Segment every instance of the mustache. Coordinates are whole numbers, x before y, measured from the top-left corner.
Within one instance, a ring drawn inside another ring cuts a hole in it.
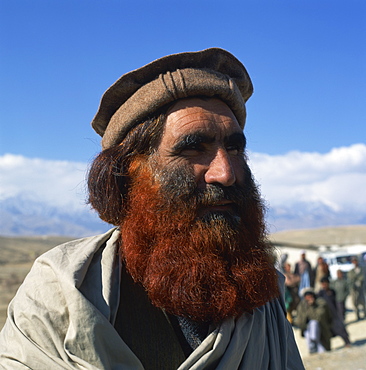
[[[219,184],[208,184],[205,189],[200,189],[196,188],[193,195],[196,199],[197,205],[202,206],[211,206],[223,201],[228,201],[239,205],[243,203],[244,193],[243,189],[239,186],[235,185],[229,187],[225,187]]]
[[[189,170],[180,168],[169,172],[163,171],[157,176],[159,182],[166,201],[170,201],[175,202],[179,201],[184,203],[188,202],[193,203],[197,206],[211,206],[223,201],[228,201],[238,205],[244,205],[247,196],[247,192],[243,186],[236,184],[229,186],[224,186],[220,184],[206,184],[205,188],[201,189],[198,187],[193,174]]]

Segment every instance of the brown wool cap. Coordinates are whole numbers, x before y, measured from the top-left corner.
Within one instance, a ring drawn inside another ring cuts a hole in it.
[[[223,100],[231,109],[235,115],[241,127],[244,128],[246,116],[245,103],[253,93],[253,86],[247,71],[240,61],[227,51],[217,48],[212,48],[201,51],[180,53],[166,56],[150,63],[140,68],[125,74],[118,80],[104,93],[97,113],[92,122],[92,126],[97,133],[102,136],[102,148],[106,149],[120,143],[132,128],[154,114],[160,108],[167,104],[179,99],[197,96],[217,97]]]

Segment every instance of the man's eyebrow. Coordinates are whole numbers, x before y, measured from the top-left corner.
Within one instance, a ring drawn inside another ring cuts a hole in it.
[[[244,150],[246,147],[246,138],[243,132],[236,132],[224,138],[225,145],[237,145],[243,148]]]
[[[210,136],[206,134],[200,133],[192,133],[186,135],[182,137],[176,145],[174,145],[173,150],[176,151],[182,150],[189,147],[198,145],[203,143],[206,144],[211,143],[215,141],[215,137],[214,136]]]

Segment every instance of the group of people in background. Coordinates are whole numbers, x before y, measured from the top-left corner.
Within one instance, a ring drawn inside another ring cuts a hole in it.
[[[323,257],[319,256],[315,268],[306,258],[306,251],[302,250],[300,259],[295,265],[294,270],[287,260],[287,255],[282,255],[281,268],[285,278],[285,298],[288,320],[301,330],[302,336],[306,337],[308,348],[310,353],[322,352],[331,350],[331,338],[339,336],[343,339],[345,346],[351,346],[350,338],[345,325],[346,305],[347,296],[351,295],[353,305],[358,320],[366,319],[365,296],[365,275],[356,256],[352,260],[354,268],[345,275],[343,271],[338,270],[336,279],[331,279],[329,267]]]

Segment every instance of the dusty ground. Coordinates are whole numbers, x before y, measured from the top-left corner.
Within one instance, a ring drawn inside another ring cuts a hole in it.
[[[300,330],[294,329],[296,341],[306,369],[309,370],[366,370],[366,320],[357,321],[356,316],[353,311],[348,311],[346,317],[346,325],[350,338],[352,344],[352,348],[345,348],[343,340],[339,337],[333,338],[331,344],[333,351],[321,354],[309,354],[307,348],[305,339],[301,337]]]

